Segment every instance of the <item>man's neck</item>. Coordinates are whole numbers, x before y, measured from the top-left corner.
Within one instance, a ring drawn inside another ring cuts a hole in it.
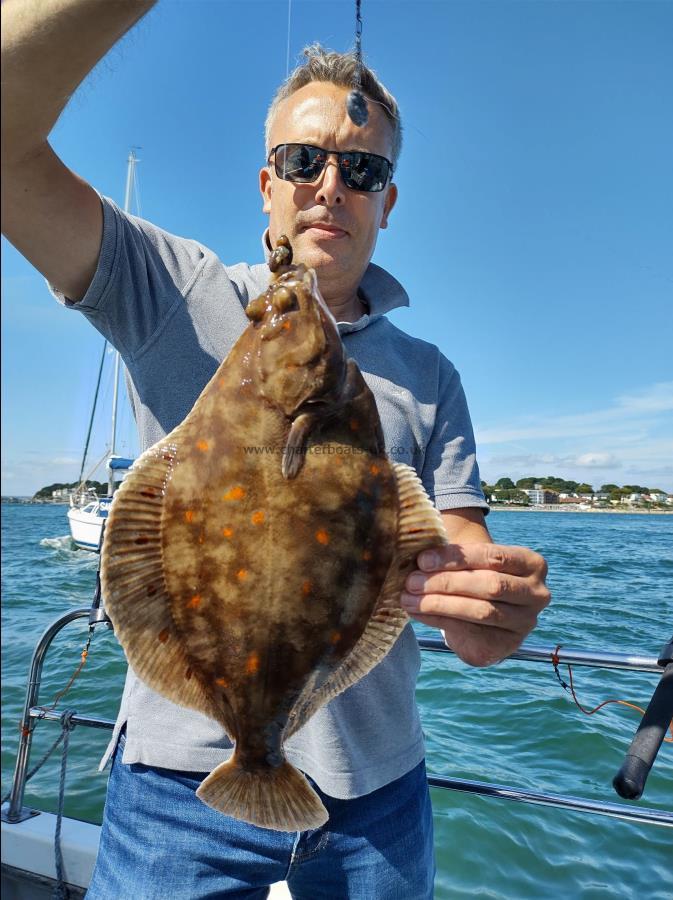
[[[323,293],[324,298],[326,303],[337,322],[356,322],[368,311],[365,304],[356,292],[345,296],[330,296]]]

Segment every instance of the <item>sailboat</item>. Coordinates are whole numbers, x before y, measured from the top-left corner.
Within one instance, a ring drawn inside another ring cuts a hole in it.
[[[105,525],[116,486],[135,461],[116,453],[117,421],[121,360],[119,352],[115,350],[115,357],[111,419],[111,435],[109,449],[107,453],[108,491],[106,497],[100,497],[94,488],[87,485],[88,476],[82,479],[100,385],[102,371],[107,349],[107,340],[103,350],[88,432],[80,472],[78,489],[70,496],[70,507],[67,514],[72,541],[78,548],[95,552],[100,552]],[[135,171],[138,160],[132,148],[127,159],[127,173],[124,206],[124,212],[130,212],[133,189],[135,183]],[[118,480],[119,473],[122,477]]]

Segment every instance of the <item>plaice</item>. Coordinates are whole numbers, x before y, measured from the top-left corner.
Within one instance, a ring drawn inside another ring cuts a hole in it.
[[[376,403],[356,364],[346,358],[337,327],[319,291],[314,271],[292,265],[290,244],[283,237],[271,259],[272,279],[267,291],[246,307],[250,323],[182,423],[141,456],[117,492],[107,524],[102,555],[102,582],[106,606],[118,637],[137,676],[168,699],[216,719],[235,743],[234,756],[211,771],[196,794],[216,810],[263,827],[289,831],[315,829],[327,821],[326,809],[303,775],[284,758],[283,743],[319,708],[367,674],[389,651],[409,619],[398,602],[406,577],[415,567],[418,552],[448,542],[441,520],[412,468],[387,460]]]

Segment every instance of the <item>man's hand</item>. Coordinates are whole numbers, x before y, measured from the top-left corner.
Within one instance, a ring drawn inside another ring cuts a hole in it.
[[[455,527],[443,516],[450,539],[462,530],[469,541],[457,543],[420,554],[418,558],[419,569],[408,577],[401,601],[410,616],[422,623],[440,628],[448,645],[467,663],[477,666],[487,666],[497,662],[514,652],[536,625],[538,614],[548,605],[551,595],[545,584],[547,565],[542,556],[527,547],[494,545],[483,525],[483,538],[479,543],[473,517],[468,528]]]

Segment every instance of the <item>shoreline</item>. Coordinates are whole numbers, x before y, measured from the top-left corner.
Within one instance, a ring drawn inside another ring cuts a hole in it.
[[[625,515],[629,514],[642,515],[673,515],[673,509],[604,509],[598,508],[584,509],[572,508],[574,509],[559,508],[555,506],[547,506],[524,507],[492,505],[488,507],[490,511],[517,512],[524,512],[531,513],[535,512],[554,513],[607,514]]]

